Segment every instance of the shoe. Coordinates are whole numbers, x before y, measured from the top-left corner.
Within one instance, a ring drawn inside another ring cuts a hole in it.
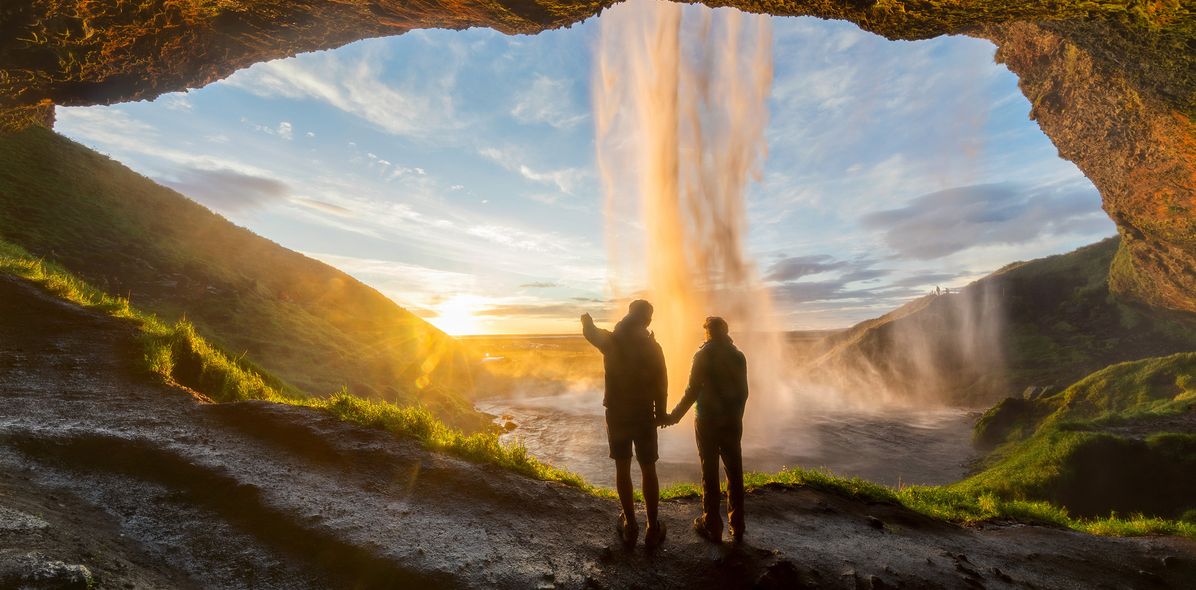
[[[636,544],[638,540],[638,526],[634,521],[630,521],[621,513],[616,522],[615,530],[616,536],[625,547],[629,548],[633,548]]]
[[[664,522],[658,520],[655,526],[649,525],[646,530],[644,543],[646,548],[656,548],[663,544],[667,535],[667,528]]]
[[[732,543],[736,545],[741,545],[744,541],[744,535],[743,531],[733,530],[731,532]]]
[[[722,541],[721,527],[718,531],[712,530],[708,527],[704,518],[700,516],[693,521],[693,529],[697,535],[713,543],[721,543]]]

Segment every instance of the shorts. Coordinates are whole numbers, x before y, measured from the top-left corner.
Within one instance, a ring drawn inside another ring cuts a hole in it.
[[[626,460],[632,458],[634,449],[634,455],[640,464],[654,464],[658,459],[657,427],[653,421],[612,421],[608,412],[607,421],[607,430],[610,453],[610,458],[617,460]]]

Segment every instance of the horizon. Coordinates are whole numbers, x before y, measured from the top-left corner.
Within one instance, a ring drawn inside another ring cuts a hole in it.
[[[106,154],[262,236],[347,272],[452,336],[569,335],[583,311],[603,322],[623,315],[610,288],[589,100],[596,17],[568,29],[511,38],[487,29],[418,31],[251,66],[201,89],[164,95],[151,102],[59,109],[56,130]],[[845,22],[775,16],[773,54],[803,58],[778,61],[769,103],[768,156],[761,180],[748,187],[748,250],[776,303],[782,332],[842,329],[891,310],[939,286],[957,289],[1011,262],[1071,251],[1115,233],[1096,190],[1028,118],[1029,106],[1009,71],[993,62],[993,44],[963,36],[904,43],[886,40]]]

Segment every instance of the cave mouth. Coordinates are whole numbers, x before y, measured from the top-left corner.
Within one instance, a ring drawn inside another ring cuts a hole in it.
[[[202,89],[164,95],[152,102],[58,109],[57,131],[110,155],[257,233],[345,270],[452,334],[572,332],[576,307],[607,306],[600,188],[594,162],[591,94],[593,53],[600,17],[571,28],[512,38],[487,29],[419,31],[251,66]],[[1026,116],[1031,106],[1018,90],[1015,75],[993,61],[993,44],[965,36],[912,42],[890,41],[848,23],[803,17],[773,17],[776,66],[767,136],[769,154],[761,180],[749,189],[749,248],[777,297],[786,329],[838,328],[872,317],[937,287],[959,287],[1009,262],[1067,251],[1114,233],[1095,189]]]

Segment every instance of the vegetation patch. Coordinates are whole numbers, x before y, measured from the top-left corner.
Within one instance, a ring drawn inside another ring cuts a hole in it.
[[[502,443],[494,432],[465,434],[444,424],[426,408],[364,399],[342,391],[322,398],[304,396],[247,362],[232,357],[200,337],[184,319],[171,325],[130,305],[127,299],[111,296],[91,286],[56,264],[37,259],[16,245],[0,240],[0,272],[31,281],[57,297],[132,322],[143,334],[145,344],[144,367],[169,382],[184,384],[219,402],[257,399],[323,410],[344,421],[383,430],[422,442],[425,447],[476,462],[495,465],[535,479],[562,483],[601,497],[614,498],[614,491],[589,484],[578,475],[546,464],[529,455],[523,445]],[[1004,519],[1060,526],[1100,535],[1179,535],[1196,538],[1196,514],[1176,520],[1138,515],[1087,519],[1070,516],[1067,510],[1046,502],[1004,497],[978,486],[910,486],[895,489],[858,478],[839,477],[825,470],[793,468],[774,473],[748,473],[744,483],[749,490],[770,486],[807,487],[866,502],[897,504],[924,515],[965,525]],[[1194,456],[1195,438],[1158,437],[1155,444],[1181,455]],[[676,499],[700,496],[700,487],[691,483],[664,488],[662,499]]]
[[[33,255],[53,262],[104,292],[122,295],[169,324],[185,317],[194,332],[221,349],[245,352],[244,358],[295,387],[293,392],[329,392],[344,388],[361,397],[427,407],[450,424],[468,430],[485,429],[490,420],[474,410],[470,400],[475,363],[454,340],[373,289],[334,268],[255,235],[180,194],[48,129],[34,128],[0,137],[0,236]],[[195,340],[180,332],[174,343],[184,347]]]
[[[1196,507],[1196,478],[1190,477],[1196,468],[1196,353],[1182,353],[1116,364],[1099,370],[1056,394],[1034,400],[1008,399],[987,412],[977,423],[976,440],[1000,445],[986,460],[982,471],[952,487],[971,494],[990,493],[1006,499],[1041,499],[1067,506],[1073,513],[1090,515],[1135,512],[1177,518]]]
[[[493,464],[536,479],[559,482],[602,496],[612,496],[612,491],[591,486],[576,474],[548,465],[529,455],[523,445],[502,443],[495,432],[467,434],[448,426],[423,406],[404,406],[357,397],[342,391],[323,398],[306,396],[243,359],[234,358],[197,334],[193,326],[184,319],[171,324],[132,306],[127,299],[110,295],[89,285],[59,265],[36,258],[15,244],[0,240],[0,272],[29,280],[59,298],[130,322],[140,330],[145,347],[144,368],[170,383],[186,386],[218,402],[262,400],[323,410],[344,421],[385,430],[398,436],[416,439],[427,448],[448,453],[478,463]]]

